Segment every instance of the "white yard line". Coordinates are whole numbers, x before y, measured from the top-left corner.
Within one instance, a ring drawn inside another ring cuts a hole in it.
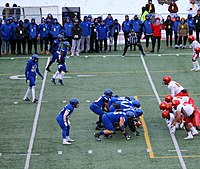
[[[151,85],[153,91],[159,104],[161,103],[161,101],[157,91],[154,84],[150,74],[147,66],[143,56],[142,55],[140,56],[143,64],[143,66],[145,70],[149,81]],[[171,134],[171,137],[176,150],[176,152],[178,156],[182,169],[187,169],[186,165],[184,160],[180,149],[176,138],[174,134]]]
[[[44,78],[45,79],[43,79],[41,88],[39,98],[37,105],[36,113],[35,116],[33,125],[32,130],[31,136],[30,139],[29,146],[26,158],[24,169],[28,169],[29,168],[30,160],[32,152],[32,150],[35,138],[37,126],[40,112],[41,106],[43,95],[44,90],[45,86],[45,84],[47,76],[47,72],[45,69]],[[48,57],[46,65],[46,67],[49,62],[50,60],[50,57]]]

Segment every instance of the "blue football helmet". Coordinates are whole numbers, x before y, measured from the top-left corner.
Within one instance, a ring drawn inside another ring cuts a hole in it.
[[[64,47],[67,47],[71,44],[67,41],[65,41],[63,44]]]
[[[39,57],[37,54],[33,54],[32,56],[32,60],[36,62],[38,61]]]
[[[79,101],[77,98],[71,98],[70,100],[70,104],[74,106],[76,109],[78,107]]]
[[[132,102],[133,106],[139,108],[141,105],[139,101],[137,100],[133,100]]]
[[[131,118],[135,117],[135,115],[133,111],[127,111],[126,114],[127,118]]]
[[[135,100],[136,99],[132,96],[129,97],[131,101]]]
[[[136,112],[138,115],[138,116],[142,116],[143,115],[143,111],[139,108],[138,109],[137,107]]]
[[[106,89],[104,92],[104,93],[106,96],[110,96],[111,97],[113,93],[111,89]]]
[[[62,40],[63,39],[63,35],[62,34],[58,34],[58,37],[56,37],[60,40],[61,39]]]

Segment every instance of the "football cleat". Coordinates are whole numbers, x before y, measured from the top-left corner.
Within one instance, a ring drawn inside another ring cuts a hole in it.
[[[31,100],[27,97],[28,98],[23,98],[24,101],[29,101]]]
[[[197,130],[193,130],[192,133],[193,136],[195,136],[199,134]]]
[[[69,137],[65,139],[67,140],[65,141],[70,142],[74,142],[74,140]]]
[[[192,135],[189,135],[183,139],[186,140],[193,139],[193,136]]]
[[[45,69],[49,72],[50,72],[52,71],[48,68]]]
[[[110,139],[112,138],[112,135],[111,134],[107,134],[103,136],[105,136],[105,138]]]
[[[100,137],[100,133],[94,133],[94,136],[97,141],[101,141]]]
[[[58,82],[62,85],[64,85],[64,84],[60,78]]]
[[[71,142],[66,141],[66,139],[63,140],[63,145],[71,145]]]
[[[54,77],[53,79],[52,77],[51,81],[55,86],[56,84]]]
[[[34,99],[33,102],[33,103],[37,103],[38,101],[38,99]]]

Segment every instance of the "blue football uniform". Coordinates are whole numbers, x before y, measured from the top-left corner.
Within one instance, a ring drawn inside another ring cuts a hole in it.
[[[62,71],[66,73],[67,71],[66,62],[65,64],[66,57],[68,52],[66,48],[62,48],[60,54],[58,58],[58,66],[57,64],[58,68],[58,71],[61,72],[62,72]]]
[[[102,109],[104,105],[105,107],[105,103],[109,103],[108,102],[110,98],[109,96],[101,95],[103,96],[99,97],[99,99],[94,102],[90,105],[90,109],[96,114],[99,115],[103,115],[105,113]]]
[[[35,86],[36,82],[36,72],[41,78],[42,76],[42,75],[39,70],[38,66],[38,62],[36,62],[31,59],[27,61],[27,64],[25,70],[25,75],[26,79],[30,80],[29,81],[29,85],[30,87]]]
[[[61,47],[61,41],[60,41],[57,39],[55,39],[51,48],[50,51],[52,53],[52,57],[51,62],[55,62],[55,60],[57,60],[59,55],[58,52],[60,51]]]
[[[107,113],[102,116],[102,121],[106,129],[114,131],[115,129],[114,125],[115,123],[119,123],[120,122],[120,118],[122,117],[124,121],[124,127],[127,127],[127,120],[126,113],[121,111],[117,112],[111,112]]]
[[[117,109],[121,109],[121,110],[130,108],[134,108],[133,107],[132,101],[129,101],[128,99],[126,100],[121,101],[119,100],[114,102],[110,107],[110,111],[115,111]]]
[[[64,140],[66,137],[67,136],[69,136],[70,125],[68,124],[66,128],[66,125],[64,123],[63,117],[65,113],[68,119],[73,112],[74,110],[74,108],[72,104],[69,104],[65,106],[59,113],[56,118],[56,119],[62,130],[62,136]]]

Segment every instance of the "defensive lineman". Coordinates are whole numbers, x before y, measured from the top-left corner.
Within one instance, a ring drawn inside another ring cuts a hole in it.
[[[26,84],[29,80],[29,85],[25,95],[23,99],[25,101],[30,101],[30,99],[28,97],[29,94],[32,89],[32,101],[33,103],[37,103],[38,99],[36,99],[35,94],[36,77],[36,72],[43,80],[43,76],[40,72],[38,66],[38,60],[39,58],[37,54],[33,54],[35,55],[32,55],[32,59],[28,60],[27,63],[25,70],[25,72]]]

